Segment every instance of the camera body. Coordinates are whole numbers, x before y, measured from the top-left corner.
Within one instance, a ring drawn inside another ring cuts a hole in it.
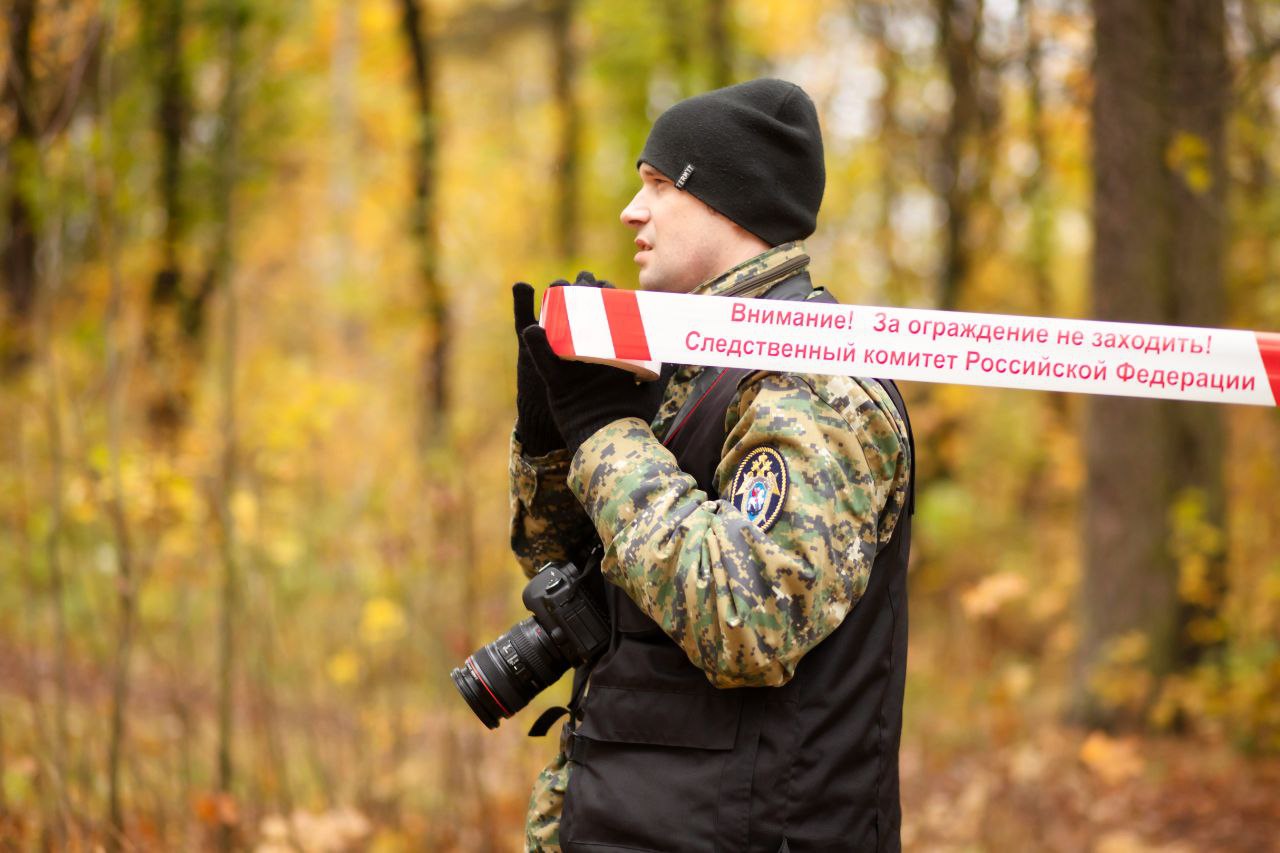
[[[609,640],[610,624],[588,587],[588,576],[569,561],[545,564],[526,586],[522,594],[523,603],[571,666],[579,666],[588,662],[604,649]]]
[[[557,681],[570,666],[583,666],[603,651],[609,642],[610,624],[604,607],[599,562],[591,559],[585,572],[569,562],[548,562],[527,584],[521,599],[532,615],[471,655],[450,673],[455,685],[474,712],[488,728],[496,728],[501,719],[511,717],[548,686]]]

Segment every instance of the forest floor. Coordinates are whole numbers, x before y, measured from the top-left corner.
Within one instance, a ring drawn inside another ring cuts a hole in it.
[[[1046,727],[1030,738],[1003,748],[951,755],[934,768],[910,743],[902,750],[903,847],[911,851],[1092,851],[1096,853],[1196,853],[1212,851],[1280,851],[1280,759],[1247,757],[1229,746],[1182,739],[1141,737],[1116,738],[1060,727]]]
[[[1016,730],[997,740],[944,743],[937,733],[908,728],[901,753],[903,848],[908,851],[1053,851],[1091,853],[1200,853],[1204,851],[1280,851],[1280,757],[1246,755],[1231,745],[1190,738],[1104,735],[1045,721],[1033,724],[1024,716]],[[514,729],[496,734],[480,732],[467,741],[481,754],[487,794],[475,802],[462,791],[442,795],[447,808],[429,816],[407,801],[393,826],[377,810],[333,804],[313,812],[297,811],[290,817],[266,814],[249,802],[236,809],[241,849],[274,852],[289,850],[362,851],[516,851],[531,773],[522,765],[537,759],[548,744],[529,741]],[[219,818],[204,799],[195,801],[180,834],[171,819],[168,828],[131,837],[137,850],[200,849]],[[7,811],[0,799],[0,851],[30,849],[40,835],[33,801],[17,813],[11,789]],[[0,697],[14,704],[47,669],[8,650],[0,656]],[[173,685],[165,678],[135,684],[134,725],[144,729],[173,699]],[[350,724],[335,726],[341,709],[282,708],[290,726],[324,729],[328,736],[350,736]],[[70,673],[73,701],[81,706],[104,707],[106,688],[102,673],[76,670]],[[10,776],[36,763],[17,754],[10,740],[7,769]],[[206,716],[210,697],[197,694],[186,698]],[[414,752],[432,752],[439,733],[415,744]],[[968,729],[952,719],[945,725],[949,737]],[[138,828],[155,821],[140,813],[131,819]],[[94,821],[88,821],[86,849],[93,849]],[[298,842],[303,835],[317,839],[317,846]],[[446,728],[457,724],[441,716],[437,724]],[[177,848],[162,839],[185,838]]]

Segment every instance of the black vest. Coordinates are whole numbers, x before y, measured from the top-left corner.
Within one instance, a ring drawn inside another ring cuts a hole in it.
[[[909,508],[898,521],[891,539],[876,556],[865,593],[837,629],[799,661],[792,681],[778,688],[716,689],[676,644],[615,585],[606,584],[613,625],[611,645],[592,670],[581,723],[569,742],[573,765],[560,828],[565,851],[689,851],[693,853],[803,853],[900,850],[898,757],[907,650],[906,572],[910,537]],[[725,371],[726,375],[668,430],[667,443],[682,467],[713,500],[718,497],[713,481],[723,445],[725,411],[746,371]],[[807,276],[798,276],[771,290],[767,298],[801,298],[811,290]],[[883,382],[905,420],[907,411],[893,383]],[[707,384],[717,371],[706,369],[697,381]]]

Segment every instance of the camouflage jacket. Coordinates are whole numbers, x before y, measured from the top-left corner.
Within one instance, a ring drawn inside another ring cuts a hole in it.
[[[883,388],[875,381],[835,376],[757,373],[744,382],[726,411],[726,438],[715,480],[720,499],[710,500],[661,443],[704,368],[681,365],[668,383],[662,404],[650,425],[637,419],[619,420],[591,435],[572,460],[564,449],[538,458],[525,457],[514,435],[510,463],[511,547],[527,576],[549,560],[571,558],[597,535],[606,547],[602,570],[685,651],[716,686],[779,685],[790,679],[800,658],[837,627],[865,590],[877,549],[890,538],[906,497],[911,463],[905,424]],[[776,520],[767,532],[749,522],[728,488],[744,456],[759,447],[774,448],[784,460],[792,482]],[[694,293],[753,297],[802,270],[808,261],[802,244],[794,243],[777,247],[698,287]],[[526,824],[526,851],[558,851],[561,810],[572,764],[561,753],[542,771],[532,792]]]
[[[715,479],[720,498],[711,501],[660,442],[703,368],[682,365],[668,384],[662,404],[651,425],[634,418],[616,421],[588,437],[572,460],[564,450],[530,460],[513,439],[511,462],[512,549],[528,575],[549,559],[565,559],[596,534],[605,547],[603,573],[661,627],[717,687],[781,685],[790,679],[801,657],[835,629],[864,592],[877,549],[889,540],[907,492],[910,464],[906,427],[885,391],[873,380],[834,376],[758,373],[743,383],[726,411],[726,437]],[[728,488],[744,456],[760,446],[774,449],[784,461],[790,480],[780,511],[767,532],[749,521]],[[803,269],[808,259],[800,242],[777,246],[697,288],[693,293],[753,297]]]

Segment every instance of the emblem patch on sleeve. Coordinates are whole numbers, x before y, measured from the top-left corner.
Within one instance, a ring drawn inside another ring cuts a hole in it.
[[[778,451],[770,447],[758,447],[747,454],[739,465],[731,486],[730,495],[731,504],[763,530],[768,531],[776,521],[788,491],[789,479],[784,459]]]

